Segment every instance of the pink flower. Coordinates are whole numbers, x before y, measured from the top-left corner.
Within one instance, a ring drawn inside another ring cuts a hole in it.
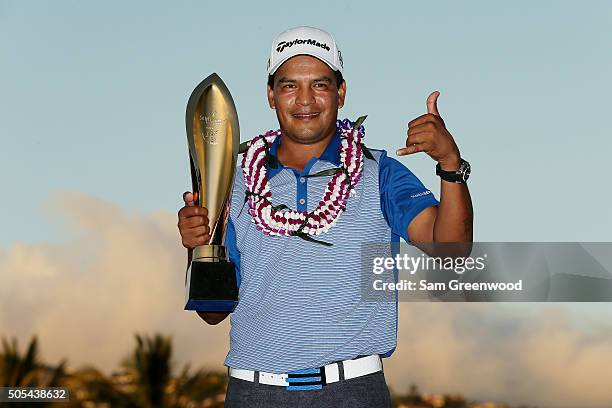
[[[288,236],[301,227],[308,213],[304,211],[286,210],[276,211],[271,208],[271,192],[267,175],[265,149],[281,134],[280,130],[275,131],[271,130],[265,133],[263,137],[259,136],[253,138],[248,144],[248,149],[243,156],[242,165],[247,191],[251,193],[248,198],[249,209],[248,213],[252,216],[258,230],[262,230],[264,234]],[[348,180],[346,172],[338,173],[332,176],[318,206],[311,214],[302,230],[309,235],[320,235],[334,225],[342,212],[346,207],[346,203],[350,193],[349,179],[352,187],[360,180],[363,170],[363,152],[359,144],[363,135],[348,126],[350,122],[345,120],[340,128],[343,139],[340,147],[341,167],[349,171]]]

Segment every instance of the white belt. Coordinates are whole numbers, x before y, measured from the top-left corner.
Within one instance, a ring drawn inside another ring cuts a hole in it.
[[[346,380],[377,372],[383,369],[380,356],[376,354],[329,364],[322,367],[310,370],[298,370],[294,372],[280,374],[267,372],[233,368],[229,367],[229,375],[236,378],[252,382],[255,382],[255,376],[258,372],[258,383],[269,385],[285,386],[291,389],[304,389],[304,385],[312,389],[317,386],[340,381],[340,375],[339,364],[341,363],[343,367],[344,377]]]

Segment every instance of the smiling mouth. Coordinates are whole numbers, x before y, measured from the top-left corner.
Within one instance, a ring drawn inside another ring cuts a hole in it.
[[[296,113],[292,115],[295,119],[302,120],[310,120],[315,118],[319,116],[320,113],[318,112],[314,112],[310,113]]]

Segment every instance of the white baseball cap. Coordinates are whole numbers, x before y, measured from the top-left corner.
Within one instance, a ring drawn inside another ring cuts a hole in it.
[[[333,37],[330,33],[317,28],[305,26],[290,29],[278,35],[272,43],[270,58],[268,60],[268,75],[272,75],[288,59],[297,55],[309,55],[317,58],[326,63],[332,70],[338,71],[343,75],[343,62],[341,54]]]

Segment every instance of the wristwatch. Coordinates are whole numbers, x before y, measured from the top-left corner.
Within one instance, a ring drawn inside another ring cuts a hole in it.
[[[436,175],[440,176],[443,180],[451,182],[459,183],[464,184],[468,179],[470,174],[471,168],[468,162],[461,158],[460,161],[460,166],[458,170],[454,171],[446,171],[442,170],[439,162],[436,166]]]

